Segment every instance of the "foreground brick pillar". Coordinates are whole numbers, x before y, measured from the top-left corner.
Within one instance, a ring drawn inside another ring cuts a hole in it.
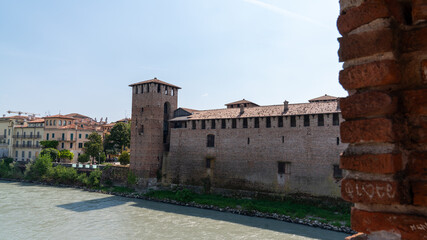
[[[337,24],[342,37],[338,39],[340,44],[339,57],[344,64],[339,76],[339,81],[349,94],[340,104],[345,121],[341,126],[341,135],[342,141],[350,144],[341,157],[340,167],[349,171],[342,183],[341,191],[343,199],[355,203],[352,212],[352,228],[361,233],[347,239],[427,239],[427,0],[340,0],[341,9]]]

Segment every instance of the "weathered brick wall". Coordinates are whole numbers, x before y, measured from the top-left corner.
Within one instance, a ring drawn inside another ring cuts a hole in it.
[[[163,139],[164,109],[164,105],[166,102],[170,104],[169,115],[172,116],[173,112],[177,107],[177,98],[178,90],[174,89],[172,96],[172,88],[168,85],[167,95],[165,91],[166,86],[161,84],[159,93],[157,83],[146,83],[132,87],[132,111],[131,134],[131,144],[130,142],[131,151],[130,168],[140,178],[139,181],[142,185],[148,185],[155,183],[158,171],[161,166],[161,161],[163,157],[164,147]]]
[[[357,231],[366,233],[365,237],[379,239],[427,239],[427,129],[427,0],[340,0],[341,10],[337,24],[342,37],[338,39],[340,44],[339,55],[340,61],[345,63],[338,79],[350,95],[341,101],[342,116],[347,120],[341,125],[342,141],[350,144],[340,160],[341,167],[348,170],[348,174],[342,183],[342,197],[346,200],[355,203],[352,213],[352,228]],[[352,239],[364,238],[359,236]]]
[[[206,186],[208,180],[213,190],[217,188],[234,189],[275,193],[291,193],[299,192],[315,195],[340,196],[340,182],[333,177],[333,164],[339,164],[339,154],[346,148],[347,144],[337,143],[339,135],[339,126],[332,126],[332,114],[324,114],[325,126],[317,126],[317,115],[310,115],[310,127],[303,127],[304,116],[296,117],[297,123],[296,127],[290,127],[290,117],[283,118],[283,127],[278,127],[277,117],[272,117],[271,128],[266,128],[266,118],[260,118],[260,128],[254,128],[254,119],[249,119],[248,128],[242,128],[243,120],[237,120],[237,129],[232,129],[231,119],[227,120],[227,129],[220,129],[221,121],[216,119],[216,129],[210,129],[210,119],[206,125],[206,129],[201,129],[201,121],[197,121],[197,129],[193,130],[190,123],[186,129],[172,129],[170,152],[164,164],[164,182],[169,183],[177,183],[191,185]],[[290,162],[290,173],[278,174],[278,162]],[[215,148],[207,147],[207,134],[215,134]],[[213,159],[210,169],[206,167],[206,158]]]

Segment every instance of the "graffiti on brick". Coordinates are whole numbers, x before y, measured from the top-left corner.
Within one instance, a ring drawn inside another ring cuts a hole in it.
[[[370,199],[371,199],[375,198],[373,197],[394,199],[396,192],[391,183],[381,183],[361,182],[357,182],[349,181],[347,182],[346,182],[344,187],[346,192],[349,197],[354,198],[361,198],[365,196],[366,196]]]
[[[425,231],[427,231],[427,222],[425,222],[421,224],[412,224],[410,227],[411,230],[414,231],[420,230]]]

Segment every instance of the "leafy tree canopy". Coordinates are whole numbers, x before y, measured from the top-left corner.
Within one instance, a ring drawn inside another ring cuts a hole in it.
[[[81,154],[78,158],[78,162],[82,163],[86,163],[86,162],[90,161],[90,156],[86,154]]]
[[[94,159],[100,158],[99,157],[103,150],[102,138],[98,133],[94,132],[88,136],[89,141],[84,144],[84,149],[85,153]]]
[[[131,137],[130,124],[128,123],[124,123],[120,122],[122,123],[116,123],[111,130],[110,135],[107,136],[104,141],[104,146],[107,152],[110,152],[115,153],[123,151],[125,147],[129,147],[130,145],[130,135]]]
[[[66,149],[62,150],[59,153],[59,158],[64,159],[72,160],[74,157],[74,153],[73,153],[70,151]]]
[[[40,141],[40,145],[41,145],[43,149],[48,148],[55,148],[55,149],[57,148],[59,143],[58,141],[51,140],[48,140],[44,141]]]
[[[54,160],[58,159],[59,155],[59,151],[57,149],[53,148],[47,148],[43,149],[40,153],[41,157],[42,156],[46,155],[50,157],[50,159],[56,161]]]

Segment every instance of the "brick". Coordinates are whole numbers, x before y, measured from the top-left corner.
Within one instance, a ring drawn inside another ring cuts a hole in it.
[[[381,30],[349,35],[338,39],[340,46],[338,53],[340,62],[345,61],[352,59],[369,56],[381,53],[390,52],[394,50],[394,39],[393,32],[390,28]]]
[[[402,214],[392,213],[369,212],[353,208],[352,207],[351,215],[351,219],[352,229],[359,232],[363,232],[368,234],[379,231],[385,231],[392,232],[396,233],[400,235],[402,239],[415,239],[419,240],[426,239],[427,233],[427,218],[422,216]]]
[[[411,187],[413,195],[413,204],[418,206],[422,206],[426,207],[427,205],[427,181],[414,181],[416,182],[411,182]]]
[[[347,143],[352,143],[375,142],[393,142],[395,137],[393,132],[391,120],[383,118],[377,118],[375,119],[368,119],[362,120],[346,121],[342,123],[340,127],[342,142]]]
[[[403,32],[399,44],[401,48],[401,51],[405,53],[409,52],[418,51],[423,51],[427,50],[427,28],[425,27],[423,28],[406,31]]]
[[[416,24],[427,21],[427,2],[424,0],[412,0],[412,15],[413,23]]]
[[[408,168],[408,173],[410,176],[414,176],[423,177],[427,176],[427,152],[414,152],[409,155]]]
[[[412,115],[422,115],[427,116],[427,89],[419,89],[417,90],[413,90],[405,91],[404,94],[404,102],[405,108],[408,113]]]
[[[423,84],[427,84],[427,59],[426,59],[422,61],[421,64],[420,69],[422,78],[422,82]]]
[[[397,108],[397,99],[392,99],[392,97],[386,93],[375,91],[371,91],[352,95],[346,98],[340,99],[340,104],[342,111],[342,115],[344,119],[352,119],[362,117],[372,116],[376,116],[394,113]]]
[[[396,61],[390,60],[383,60],[385,61],[380,61],[349,67],[339,72],[339,81],[342,86],[347,90],[357,89],[369,87],[381,86],[393,84],[396,84],[400,82],[400,73],[399,66]]]
[[[391,16],[387,6],[383,0],[370,0],[372,1],[367,1],[361,4],[360,6],[349,9],[340,15],[337,21],[337,26],[339,31],[342,35],[346,34],[360,26],[369,23],[374,20],[380,18],[385,18]]]
[[[340,168],[350,170],[365,172],[371,173],[386,174],[395,173],[402,170],[402,165],[401,154],[366,154],[362,155],[341,156],[340,163]]]
[[[364,180],[348,179],[346,178],[342,180],[341,187],[341,195],[344,200],[355,203],[361,202],[365,203],[374,204],[398,204],[402,202],[403,197],[402,192],[399,187],[399,183],[396,181],[384,181]]]

